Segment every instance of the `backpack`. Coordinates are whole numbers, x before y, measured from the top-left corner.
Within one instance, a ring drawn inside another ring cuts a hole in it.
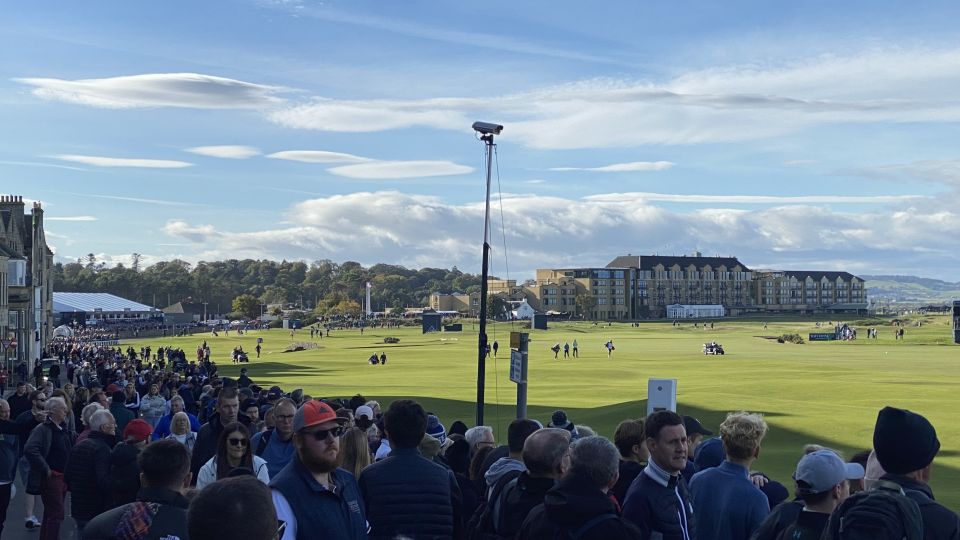
[[[269,429],[262,433],[258,443],[257,447],[254,452],[256,456],[261,457],[267,447],[270,440],[272,434],[274,430],[273,429]]]
[[[554,537],[557,540],[579,540],[591,530],[598,525],[606,521],[619,518],[616,513],[605,513],[594,517],[587,521],[576,530],[558,529]]]
[[[824,533],[823,540],[923,540],[923,523],[918,504],[906,495],[899,485],[888,481],[878,481],[873,489],[857,493],[851,496],[838,507],[831,516]]]
[[[489,497],[484,498],[467,524],[467,540],[499,540],[503,537],[496,534],[493,519],[494,509],[499,500],[504,489],[511,483],[515,483],[521,472],[517,471],[507,471],[491,489]]]

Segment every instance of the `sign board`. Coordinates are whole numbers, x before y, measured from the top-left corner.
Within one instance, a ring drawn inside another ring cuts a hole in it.
[[[521,334],[520,332],[510,332],[510,348],[515,349],[520,349]]]
[[[510,364],[510,381],[520,384],[525,382],[523,379],[523,355],[518,351],[511,351]]]
[[[676,411],[677,395],[677,379],[657,379],[651,378],[648,382],[648,392],[647,415],[657,411],[663,410]]]
[[[809,341],[833,341],[837,339],[836,333],[809,333]]]

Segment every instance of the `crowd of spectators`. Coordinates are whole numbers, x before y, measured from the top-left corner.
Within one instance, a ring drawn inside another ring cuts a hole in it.
[[[853,537],[865,530],[874,530],[870,538],[960,539],[958,515],[937,502],[929,485],[932,464],[941,446],[934,427],[920,414],[887,406],[878,413],[871,449],[846,460],[840,452],[815,445],[797,449],[797,466],[791,482],[781,483],[760,472],[763,442],[770,428],[762,415],[732,411],[714,432],[695,418],[666,410],[621,422],[609,440],[587,426],[574,424],[565,411],[554,411],[546,425],[534,419],[517,419],[508,426],[506,443],[498,445],[492,427],[444,421],[412,399],[397,399],[385,407],[358,394],[348,399],[311,397],[300,390],[258,386],[242,368],[239,378],[220,377],[205,342],[190,361],[180,349],[116,348],[75,344],[54,349],[66,369],[32,381],[21,380],[12,394],[0,402],[0,534],[18,474],[25,490],[26,529],[38,529],[41,540],[58,540],[62,523],[70,515],[81,539],[165,538],[278,540],[333,539],[553,539],[767,540]],[[36,498],[43,500],[42,517],[36,517]]]

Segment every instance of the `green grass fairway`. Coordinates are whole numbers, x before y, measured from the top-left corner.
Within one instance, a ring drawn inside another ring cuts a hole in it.
[[[805,337],[816,330],[812,321],[771,321],[766,331],[760,321],[718,321],[712,330],[696,329],[690,323],[674,328],[670,322],[644,323],[637,329],[627,324],[557,323],[547,331],[531,331],[529,382],[529,414],[546,423],[554,409],[563,408],[574,423],[589,425],[610,438],[619,420],[644,416],[648,377],[678,378],[678,406],[681,413],[695,415],[714,432],[727,411],[743,410],[764,412],[771,427],[756,467],[788,485],[803,443],[820,443],[848,452],[870,448],[877,410],[888,404],[921,412],[935,424],[943,446],[932,479],[937,498],[954,508],[960,507],[960,424],[953,422],[960,409],[960,346],[952,345],[947,317],[925,318],[923,327],[906,326],[905,342],[894,341],[892,326],[879,326],[879,340],[865,340],[865,325],[859,325],[861,339],[854,342],[819,342],[794,345],[763,338],[796,331]],[[418,328],[335,332],[319,341],[320,350],[282,353],[291,340],[289,332],[275,330],[212,338],[209,333],[186,338],[142,340],[130,343],[184,347],[189,356],[207,338],[223,375],[235,376],[240,368],[230,362],[230,352],[237,343],[252,353],[257,336],[265,338],[263,356],[249,363],[250,376],[260,385],[280,385],[286,390],[302,387],[309,395],[348,397],[358,392],[387,404],[396,397],[412,397],[439,414],[445,426],[459,418],[472,425],[476,392],[476,330],[467,322],[463,333],[421,334]],[[505,427],[515,415],[516,386],[509,381],[509,323],[491,325],[489,335],[500,342],[500,358],[487,364],[486,423],[497,426],[497,440],[505,440]],[[551,345],[578,339],[581,358],[554,360]],[[701,344],[712,339],[724,344],[727,356],[703,356]],[[386,367],[366,364],[371,351],[389,355]],[[612,337],[617,348],[608,360],[603,344]],[[385,336],[400,337],[399,344],[383,345]],[[309,341],[309,332],[299,331],[295,341]]]

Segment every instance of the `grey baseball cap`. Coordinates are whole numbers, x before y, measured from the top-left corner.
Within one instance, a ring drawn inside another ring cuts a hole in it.
[[[834,452],[830,450],[819,450],[806,455],[800,460],[793,478],[797,483],[797,490],[799,494],[811,495],[828,491],[843,481],[860,479],[864,478],[865,471],[862,466],[856,463],[846,463]]]

